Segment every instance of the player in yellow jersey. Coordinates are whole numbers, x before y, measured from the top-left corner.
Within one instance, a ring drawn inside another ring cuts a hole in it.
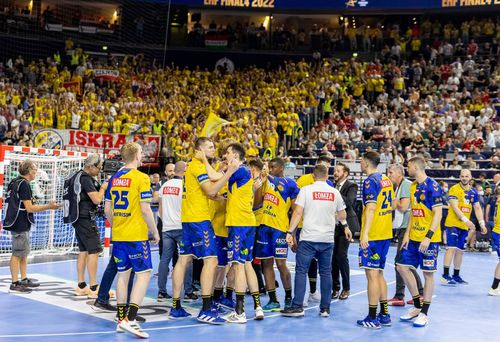
[[[362,222],[360,236],[359,264],[365,271],[368,283],[369,314],[365,319],[356,321],[358,325],[366,328],[379,329],[381,325],[389,326],[392,322],[388,311],[387,290],[387,284],[383,274],[386,258],[392,237],[392,217],[394,192],[393,185],[388,177],[378,172],[377,168],[380,163],[380,155],[376,152],[371,151],[365,153],[361,161],[361,170],[368,176],[363,182],[362,196],[363,206]],[[381,311],[377,317],[377,307],[379,300]]]
[[[255,257],[262,260],[266,286],[270,298],[269,303],[263,307],[264,312],[276,311],[280,311],[280,305],[277,299],[275,285],[274,260],[280,273],[281,278],[285,291],[285,309],[291,306],[292,300],[291,277],[290,272],[286,264],[288,250],[288,246],[286,240],[286,235],[289,225],[288,212],[293,206],[299,190],[295,181],[289,178],[284,177],[284,160],[281,158],[275,158],[269,162],[269,175],[266,184],[255,194],[258,199],[257,203],[262,203],[264,208],[262,222],[257,232]]]
[[[159,236],[150,204],[152,196],[149,177],[136,169],[141,165],[142,155],[142,147],[136,143],[131,142],[124,145],[120,152],[122,160],[127,164],[115,174],[109,181],[105,196],[105,214],[112,227],[113,251],[113,257],[116,263],[119,274],[117,282],[117,303],[118,319],[117,332],[126,331],[142,338],[147,338],[149,335],[141,329],[136,320],[137,313],[148,287],[152,267],[150,247],[148,241],[148,233],[153,236],[153,244],[159,243]],[[129,299],[127,297],[127,287],[132,269],[136,275],[136,280]],[[127,310],[126,302],[130,303]]]
[[[429,322],[427,317],[434,289],[434,273],[437,269],[437,260],[441,235],[440,225],[442,214],[442,189],[436,181],[426,175],[425,170],[426,163],[422,157],[414,157],[408,161],[408,174],[415,179],[410,188],[410,198],[411,212],[408,225],[403,239],[401,256],[397,262],[397,270],[403,278],[413,298],[414,308],[410,309],[407,314],[401,317],[401,321],[409,321],[416,318],[413,324],[416,327],[423,327]],[[422,304],[416,280],[410,269],[415,269],[421,267],[425,280],[423,296]]]
[[[475,234],[475,225],[469,220],[473,209],[479,222],[482,234],[486,234],[487,231],[481,206],[479,200],[479,195],[476,189],[470,186],[470,182],[472,178],[470,170],[462,169],[460,173],[460,182],[449,189],[449,198],[450,208],[445,223],[447,242],[447,248],[444,260],[444,271],[441,280],[442,285],[455,285],[459,284],[464,285],[468,283],[462,279],[459,273],[462,261],[469,229]],[[449,271],[452,261],[454,265],[454,275],[450,276]]]
[[[179,250],[180,255],[173,274],[173,308],[168,315],[172,318],[181,318],[191,316],[181,307],[180,294],[185,274],[186,267],[193,257],[205,259],[201,275],[201,287],[203,306],[198,316],[200,322],[211,324],[221,324],[225,322],[212,307],[212,295],[215,270],[217,266],[217,252],[214,232],[211,221],[209,198],[215,196],[224,185],[237,167],[236,163],[229,164],[226,172],[217,182],[211,182],[207,173],[207,169],[201,160],[194,158],[189,162],[184,179],[184,188],[181,212],[183,235]],[[196,140],[194,146],[196,151],[200,151],[209,159],[214,157],[215,151],[214,143],[209,138],[201,137]]]
[[[500,197],[500,186],[495,189],[496,202],[494,218],[494,225],[492,231],[492,245],[496,251],[499,258],[499,262],[497,264],[495,271],[494,278],[492,286],[489,291],[488,294],[492,296],[500,296],[500,236],[500,217],[499,213]]]
[[[317,260],[313,258],[308,271],[308,275],[310,290],[308,298],[305,298],[303,305],[308,306],[309,301],[314,301],[319,302],[321,298],[320,299],[320,294],[316,290],[316,285],[317,281],[318,267]],[[306,186],[314,184],[315,180],[313,174],[311,173],[300,176],[297,180],[297,185],[299,189],[301,189]],[[327,155],[322,155],[317,158],[316,165],[324,165],[330,169],[331,164],[331,160]],[[303,220],[301,219],[298,225],[296,232],[296,236],[297,244],[299,241],[300,234],[303,224]],[[334,188],[333,183],[329,180],[326,180],[327,184]]]
[[[254,300],[255,319],[260,320],[264,318],[263,310],[260,304],[260,299],[258,283],[256,275],[251,263],[253,259],[253,252],[256,230],[256,223],[253,211],[254,198],[253,179],[249,167],[242,165],[246,154],[244,146],[239,143],[234,143],[229,146],[225,155],[226,162],[230,163],[236,160],[239,167],[233,175],[229,178],[228,185],[227,210],[226,215],[226,226],[229,232],[228,241],[228,260],[232,265],[235,275],[236,304],[235,311],[227,316],[226,320],[231,323],[246,323],[247,321],[244,309],[244,302],[245,292],[248,286]]]

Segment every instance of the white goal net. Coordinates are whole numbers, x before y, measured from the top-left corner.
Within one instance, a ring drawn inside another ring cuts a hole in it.
[[[88,153],[13,146],[0,146],[0,196],[2,200],[2,221],[5,214],[6,189],[11,180],[17,177],[20,163],[24,160],[29,159],[33,160],[38,166],[37,178],[31,184],[35,204],[46,204],[51,201],[62,202],[64,180],[83,167],[83,162]],[[63,209],[35,213],[35,225],[31,228],[30,237],[31,255],[61,255],[70,253],[75,248],[75,237],[74,228],[70,225],[63,223]],[[3,229],[0,232],[0,258],[9,257],[11,252],[11,233]],[[103,222],[99,222],[102,227]]]

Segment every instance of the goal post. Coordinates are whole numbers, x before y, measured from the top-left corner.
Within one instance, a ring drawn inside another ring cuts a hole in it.
[[[28,147],[0,145],[0,204],[2,208],[2,223],[5,212],[5,203],[8,184],[19,175],[19,164],[26,159],[31,159],[37,164],[38,172],[35,180],[30,183],[35,204],[46,204],[52,201],[62,203],[64,181],[77,171],[83,168],[84,160],[88,156],[88,152],[81,152]],[[69,224],[63,223],[63,208],[56,210],[52,210],[35,213],[35,222],[30,232],[30,238],[31,256],[40,255],[64,255],[75,251],[76,243],[74,228]],[[7,231],[0,225],[0,259],[9,257],[11,253],[11,232]],[[97,223],[102,241],[109,232],[105,232],[105,219],[99,219]],[[109,238],[106,248],[109,252]]]

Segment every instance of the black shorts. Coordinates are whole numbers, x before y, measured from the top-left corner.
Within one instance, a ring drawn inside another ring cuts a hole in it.
[[[79,252],[87,252],[90,254],[96,254],[102,252],[102,247],[99,234],[96,223],[89,218],[79,218],[73,225],[75,229],[75,234],[78,242]]]

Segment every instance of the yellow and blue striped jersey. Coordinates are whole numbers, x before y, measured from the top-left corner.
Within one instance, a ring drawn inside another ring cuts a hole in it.
[[[265,185],[263,207],[263,215],[261,224],[284,232],[288,231],[289,225],[288,212],[293,202],[299,193],[299,189],[295,181],[289,178],[285,178],[269,176]]]
[[[477,190],[469,186],[469,189],[464,189],[460,183],[459,183],[452,186],[449,190],[449,199],[452,200],[453,199],[458,201],[458,206],[463,215],[467,218],[470,219],[473,207],[473,205],[479,201],[479,196]],[[455,227],[464,230],[468,230],[466,223],[461,220],[456,214],[454,210],[450,206],[447,217],[445,223],[445,227]]]
[[[363,209],[361,235],[363,235],[366,209],[366,205],[370,203],[375,203],[376,207],[372,223],[370,228],[368,237],[369,241],[386,240],[392,238],[392,218],[394,191],[392,183],[388,177],[378,172],[376,172],[368,176],[364,181],[362,193]]]
[[[227,202],[226,225],[227,227],[231,227],[244,226],[242,227],[256,226],[255,216],[252,209],[254,200],[253,187],[253,180],[250,171],[247,167],[242,165],[235,172],[228,180],[228,197]]]
[[[121,169],[109,180],[107,189],[105,195],[105,200],[111,202],[113,211],[112,240],[120,242],[143,241],[148,240],[148,227],[143,217],[140,205],[141,202],[151,202],[152,194],[149,177],[145,174],[135,169]]]
[[[498,234],[500,234],[500,219],[499,210],[500,200],[497,198],[495,210],[494,222],[494,226],[492,230],[494,232]]]
[[[181,212],[181,221],[184,223],[192,223],[206,221],[210,221],[212,217],[209,205],[209,198],[200,185],[210,181],[207,172],[205,165],[197,159],[194,159],[189,162],[184,177],[184,185]]]
[[[442,200],[443,194],[440,185],[433,179],[428,177],[421,183],[415,181],[411,184],[410,189],[411,213],[412,216],[410,230],[409,236],[412,241],[422,242],[430,228],[432,221],[434,217],[433,208],[437,206],[442,206]],[[430,242],[441,242],[441,228],[439,224]]]

